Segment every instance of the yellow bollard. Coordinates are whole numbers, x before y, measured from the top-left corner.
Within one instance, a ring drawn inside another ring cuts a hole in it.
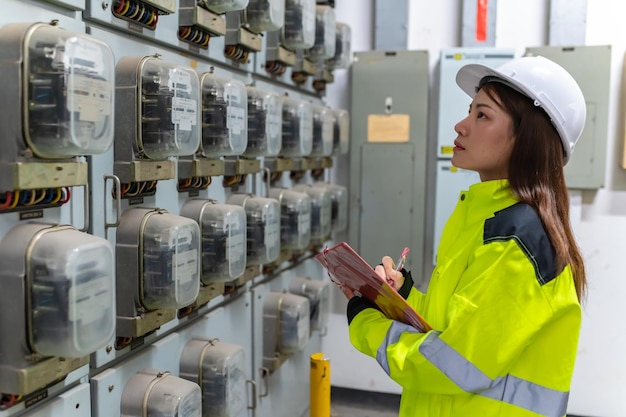
[[[330,360],[322,353],[313,353],[310,358],[310,417],[330,417],[330,404],[331,396],[330,389],[331,385],[330,380]]]

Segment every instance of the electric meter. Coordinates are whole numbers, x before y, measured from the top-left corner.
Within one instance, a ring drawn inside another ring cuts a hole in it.
[[[331,69],[346,69],[349,67],[351,60],[351,27],[344,23],[336,22],[336,32],[335,53],[333,57],[328,60],[328,67]]]
[[[74,156],[100,154],[108,150],[113,142],[114,59],[111,49],[104,43],[86,34],[70,32],[48,24],[19,24],[6,24],[0,31],[0,69],[3,79],[3,94],[6,102],[12,105],[3,107],[3,112],[9,112],[4,119],[16,125],[12,128],[4,124],[4,132],[13,131],[24,138],[17,143],[3,144],[3,153],[19,161],[27,148],[38,158],[55,159],[70,158]]]
[[[213,200],[199,199],[191,199],[186,202],[181,209],[181,216],[192,219],[200,225],[201,237],[201,280],[203,284],[207,285],[213,282],[226,282],[234,280],[244,273],[246,265],[246,214],[244,209],[237,205],[219,204]]]
[[[141,308],[148,310],[165,309],[178,309],[190,304],[198,297],[200,278],[200,230],[198,224],[190,219],[170,214],[165,210],[144,208],[132,208],[125,211],[121,216],[116,239],[116,253],[118,297],[130,297],[136,293],[135,299]],[[118,315],[131,315],[132,311],[128,311],[127,302],[118,302]]]
[[[280,152],[282,143],[282,102],[279,95],[274,92],[266,91],[252,87],[247,87],[248,105],[248,144],[243,156],[250,157],[255,157],[276,156]]]
[[[252,266],[270,263],[277,259],[280,253],[280,207],[278,201],[272,198],[264,198],[249,194],[233,194],[225,201],[229,204],[234,204],[242,206],[246,212],[247,222],[247,266]]]
[[[309,49],[307,55],[310,60],[317,62],[333,58],[335,54],[336,42],[336,24],[335,11],[332,7],[324,5],[316,5],[315,22],[315,42],[312,48]]]
[[[116,67],[116,122],[115,126],[116,140],[116,150],[120,144],[132,148],[136,156],[159,160],[171,157],[193,155],[198,148],[200,139],[199,80],[194,69],[165,62],[154,56],[149,57],[122,57]]]
[[[202,417],[202,397],[200,388],[197,384],[175,376],[167,371],[161,371],[154,369],[144,369],[131,377],[126,384],[121,397],[120,412],[120,417],[143,417],[147,416],[162,417]]]
[[[250,0],[246,10],[247,22],[251,31],[255,33],[278,30],[283,26],[285,14],[285,0]]]
[[[333,111],[328,107],[313,105],[313,127],[312,150],[309,156],[322,157],[332,156],[334,143],[334,129],[335,117]]]
[[[289,292],[298,295],[305,297],[309,300],[310,306],[310,330],[323,330],[328,321],[330,293],[328,282],[319,280],[313,280],[309,278],[293,278],[289,285]]]
[[[309,245],[311,236],[311,200],[307,194],[286,189],[278,188],[271,188],[268,193],[270,197],[278,200],[280,204],[281,228],[281,249],[303,250]]]
[[[313,128],[313,112],[312,105],[302,100],[292,98],[284,96],[282,99],[282,143],[280,155],[287,157],[300,157],[309,155],[312,150]]]
[[[347,154],[349,149],[350,121],[349,113],[345,110],[341,109],[334,109],[335,120],[333,126],[333,156]]]
[[[287,48],[293,50],[305,50],[315,46],[316,28],[315,22],[316,18],[316,0],[285,0],[285,16],[281,39],[281,43]]]
[[[180,376],[189,381],[196,383],[200,386],[202,394],[202,405],[203,415],[214,417],[224,417],[239,416],[246,404],[247,392],[246,394],[245,354],[243,348],[238,345],[223,343],[216,339],[210,340],[198,338],[192,338],[183,349],[180,360]]]
[[[308,194],[311,199],[311,244],[318,245],[324,242],[330,237],[331,229],[331,214],[332,210],[331,203],[331,194],[329,190],[322,188],[314,187],[309,184],[298,184],[293,187],[294,191],[302,192]]]
[[[222,14],[226,12],[242,10],[248,6],[248,0],[197,0],[199,6],[218,14]]]
[[[232,156],[241,155],[245,150],[248,142],[247,127],[247,92],[246,87],[242,82],[232,79],[216,77],[209,73],[205,73],[201,76],[202,96],[202,137],[201,148],[203,156],[208,157]]]
[[[346,187],[334,184],[323,182],[316,182],[312,186],[323,188],[329,190],[331,194],[331,227],[333,232],[341,232],[346,230],[348,225],[348,192]]]
[[[112,248],[107,240],[79,231],[71,226],[57,226],[33,223],[17,226],[9,231],[0,244],[0,264],[2,268],[2,295],[0,305],[6,308],[3,320],[9,320],[13,325],[14,333],[4,339],[20,346],[19,329],[20,319],[14,316],[26,313],[26,344],[32,352],[45,356],[56,356],[77,358],[90,354],[106,344],[113,335],[115,324],[115,306],[114,265]],[[9,359],[7,350],[0,348]]]
[[[294,294],[279,292],[270,292],[264,297],[263,308],[263,325],[264,347],[264,356],[274,356],[276,351],[280,354],[287,355],[292,354],[303,349],[308,342],[310,335],[310,304],[307,298]],[[266,345],[267,340],[271,342],[271,345]]]

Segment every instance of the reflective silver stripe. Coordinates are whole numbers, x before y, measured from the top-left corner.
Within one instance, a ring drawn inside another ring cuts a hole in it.
[[[387,353],[387,347],[398,342],[400,335],[404,332],[419,333],[418,330],[411,326],[394,320],[387,332],[385,338],[377,350],[376,359],[386,373],[390,375]]]
[[[509,375],[492,380],[476,367],[439,338],[439,333],[434,331],[425,338],[418,350],[435,366],[466,392],[473,393],[520,407],[541,415],[551,417],[561,417],[565,415],[569,393],[555,390]]]

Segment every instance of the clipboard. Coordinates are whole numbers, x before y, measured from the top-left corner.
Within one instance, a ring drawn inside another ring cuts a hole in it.
[[[314,257],[327,270],[331,280],[341,283],[377,305],[388,318],[409,324],[421,332],[426,332],[433,329],[420,314],[415,311],[399,293],[384,280],[380,278],[371,266],[355,251],[345,242],[343,242],[331,248],[326,248]]]

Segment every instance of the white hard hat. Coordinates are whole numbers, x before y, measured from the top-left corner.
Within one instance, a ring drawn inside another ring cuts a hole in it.
[[[549,59],[539,56],[523,57],[512,60],[494,69],[480,64],[469,64],[462,67],[457,73],[456,81],[463,91],[473,98],[476,94],[479,83],[486,76],[496,77],[500,81],[534,100],[534,104],[542,108],[549,116],[561,139],[564,151],[564,165],[568,162],[575,145],[582,133],[585,124],[586,114],[586,106],[585,99],[580,88],[572,76],[562,67]]]

